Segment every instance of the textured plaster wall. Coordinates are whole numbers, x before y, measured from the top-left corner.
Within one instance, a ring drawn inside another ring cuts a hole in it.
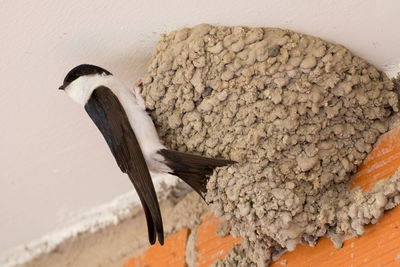
[[[212,1],[187,1],[173,0],[167,1],[145,0],[108,1],[104,0],[90,1],[65,0],[55,1],[21,1],[1,0],[0,5],[0,195],[0,254],[8,249],[39,238],[47,233],[67,226],[72,218],[133,189],[127,177],[121,174],[101,136],[83,109],[75,104],[57,89],[68,70],[79,63],[91,63],[103,66],[122,79],[129,86],[145,72],[147,62],[161,33],[183,27],[205,22],[222,25],[268,26],[285,28],[322,37],[327,40],[343,44],[355,53],[386,71],[394,72],[399,69],[400,57],[399,15],[400,2],[396,0],[286,1],[251,1],[234,1],[230,0]]]

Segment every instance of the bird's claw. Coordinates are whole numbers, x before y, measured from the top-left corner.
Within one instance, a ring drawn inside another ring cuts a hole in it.
[[[142,79],[140,79],[135,83],[134,88],[134,89],[138,87],[142,87],[141,86],[143,83]]]
[[[141,95],[141,87],[143,83],[141,79],[140,79],[134,84],[134,88],[133,88],[135,95],[136,98],[139,106],[144,110],[145,110],[145,102],[142,96]]]

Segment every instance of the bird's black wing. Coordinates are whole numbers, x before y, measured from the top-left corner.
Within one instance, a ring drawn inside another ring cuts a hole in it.
[[[91,96],[85,106],[85,109],[104,137],[112,152],[122,172],[127,173],[135,188],[138,194],[144,209],[148,226],[149,240],[152,245],[156,242],[156,232],[161,246],[164,241],[164,234],[161,214],[156,194],[152,180],[142,152],[124,109],[118,99],[108,87],[100,86],[94,90]]]

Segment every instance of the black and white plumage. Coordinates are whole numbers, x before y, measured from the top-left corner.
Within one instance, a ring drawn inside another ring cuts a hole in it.
[[[168,150],[161,142],[157,134],[154,124],[145,109],[144,101],[137,87],[134,92],[129,90],[105,69],[92,65],[84,64],[76,67],[67,74],[62,85],[59,89],[63,90],[76,102],[84,106],[87,112],[102,134],[108,145],[122,172],[127,173],[138,194],[145,212],[150,243],[154,244],[157,238],[160,244],[164,244],[164,234],[161,214],[155,190],[151,177],[151,173],[169,173],[177,176],[187,183],[204,198],[207,180],[212,173],[214,168],[234,163],[232,160],[214,159]]]

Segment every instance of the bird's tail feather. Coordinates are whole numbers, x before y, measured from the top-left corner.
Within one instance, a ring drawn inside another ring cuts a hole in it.
[[[211,174],[216,167],[220,167],[235,163],[235,161],[221,159],[209,158],[186,153],[163,149],[158,152],[165,158],[165,163],[168,167],[172,169],[172,173],[180,178],[192,187],[203,199],[206,192],[206,187],[208,179]]]

